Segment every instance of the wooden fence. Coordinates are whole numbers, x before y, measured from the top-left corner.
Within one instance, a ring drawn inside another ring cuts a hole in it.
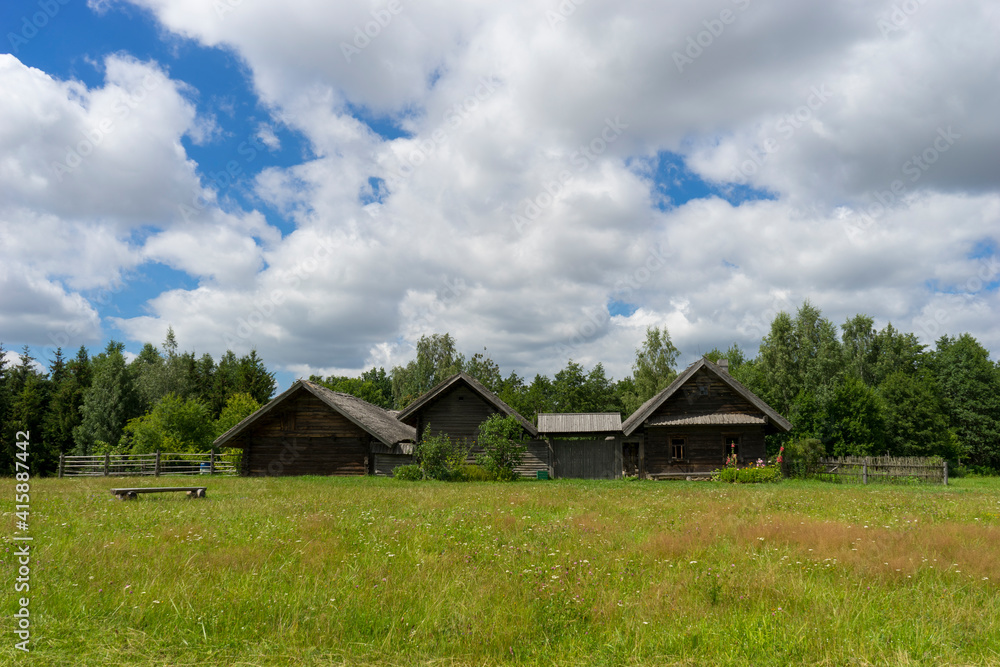
[[[948,462],[935,458],[909,457],[866,457],[846,456],[825,458],[814,464],[804,466],[802,470],[806,476],[846,483],[941,483],[948,485]]]
[[[237,475],[239,466],[239,454],[193,453],[165,453],[158,452],[149,454],[110,454],[90,456],[72,456],[60,455],[58,473],[58,477],[91,476],[155,476],[207,474],[212,475]]]

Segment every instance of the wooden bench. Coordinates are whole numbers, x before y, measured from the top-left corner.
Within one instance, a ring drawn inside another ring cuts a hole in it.
[[[113,495],[120,500],[125,500],[136,499],[140,493],[181,492],[186,492],[189,498],[204,498],[208,487],[139,487],[137,488],[114,488],[110,490]]]

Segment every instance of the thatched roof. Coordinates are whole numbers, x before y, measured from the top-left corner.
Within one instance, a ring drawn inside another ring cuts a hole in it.
[[[214,446],[224,446],[242,432],[278,406],[300,392],[304,391],[310,393],[338,413],[370,434],[381,443],[389,447],[402,442],[413,442],[416,438],[415,429],[397,420],[387,411],[352,395],[333,391],[309,381],[297,380],[290,388],[270,401],[264,406],[234,426],[215,440]]]
[[[593,433],[620,433],[622,426],[620,413],[538,413],[538,433],[543,434],[570,434]]]
[[[397,417],[402,422],[408,422],[425,407],[457,385],[464,384],[499,412],[516,418],[525,430],[533,438],[538,436],[538,430],[526,419],[473,377],[463,372],[460,372],[444,380],[421,396],[408,406]]]
[[[792,424],[761,399],[717,365],[704,358],[692,364],[683,372],[665,389],[644,403],[625,421],[622,428],[625,435],[629,436],[636,430],[661,406],[700,370],[704,369],[715,375],[739,395],[760,411],[764,416],[764,422],[717,422],[705,421],[684,423],[769,423],[783,433],[792,430]],[[705,419],[715,417],[706,415],[696,417],[692,419]],[[739,417],[751,417],[746,414]],[[648,425],[665,425],[651,423]]]

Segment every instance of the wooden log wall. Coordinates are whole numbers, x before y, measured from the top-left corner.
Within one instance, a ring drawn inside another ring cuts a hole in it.
[[[267,415],[248,429],[244,437],[247,444],[245,474],[277,476],[284,475],[363,475],[368,473],[370,435],[311,394],[303,392]]]
[[[486,402],[464,384],[459,384],[420,410],[416,426],[419,438],[423,437],[424,431],[429,424],[432,434],[446,434],[453,440],[465,439],[470,442],[477,440],[480,424],[497,411],[493,406]]]
[[[739,457],[742,465],[751,463],[758,458],[766,459],[766,454],[763,425],[707,425],[701,426],[646,428],[644,453],[646,474],[653,476],[663,473],[703,471],[706,467],[713,468],[723,467],[725,460],[725,436],[740,436]],[[685,438],[685,461],[673,462],[671,440],[676,437]]]
[[[731,414],[735,413],[754,414],[761,414],[759,410],[734,391],[715,375],[701,368],[685,385],[653,413],[652,417],[668,416],[673,417],[685,417],[715,414]]]
[[[522,477],[536,478],[538,471],[549,471],[549,452],[548,443],[543,440],[532,440],[526,443],[527,450],[524,455],[521,465],[515,469]]]
[[[392,476],[395,468],[404,465],[409,465],[415,463],[413,456],[402,454],[388,454],[376,453],[374,456],[373,471],[376,476]]]

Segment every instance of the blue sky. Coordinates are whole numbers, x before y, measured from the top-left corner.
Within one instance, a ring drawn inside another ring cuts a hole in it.
[[[738,343],[753,354],[773,315],[809,300],[837,324],[861,311],[932,342],[943,333],[970,332],[993,351],[998,345],[1000,187],[996,32],[1000,17],[991,3],[919,7],[900,15],[890,2],[805,8],[799,3],[679,3],[654,9],[637,0],[612,5],[521,2],[354,3],[161,0],[7,2],[1,7],[0,196],[0,339],[9,351],[28,345],[44,360],[55,345],[99,351],[113,337],[134,353],[173,326],[182,348],[213,355],[256,348],[284,385],[310,373],[349,373],[406,363],[420,335],[450,331],[467,354],[485,347],[505,371],[552,374],[571,357],[589,367],[600,361],[616,378],[626,374],[647,326],[667,326],[687,363],[709,349]],[[739,10],[720,33],[705,26],[730,5]]]

